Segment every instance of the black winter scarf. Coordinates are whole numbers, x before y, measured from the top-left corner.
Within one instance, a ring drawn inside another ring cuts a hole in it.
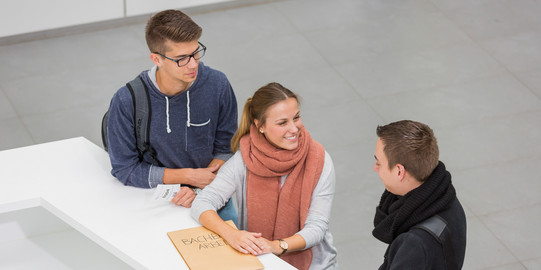
[[[408,231],[411,227],[440,212],[447,209],[456,197],[455,190],[451,182],[451,175],[446,169],[441,160],[427,180],[420,186],[403,196],[395,195],[385,190],[377,207],[374,222],[375,227],[372,233],[374,237],[385,243],[389,244],[400,234]]]

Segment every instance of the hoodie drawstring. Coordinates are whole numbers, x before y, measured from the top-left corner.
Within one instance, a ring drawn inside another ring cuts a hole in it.
[[[165,121],[167,121],[166,125],[167,125],[166,127],[167,133],[171,133],[169,117],[169,101],[167,96],[165,96],[166,104],[166,116],[167,120]]]
[[[187,127],[190,127],[190,98],[189,89],[187,92]]]
[[[210,119],[203,123],[191,123],[190,110],[190,95],[188,90],[187,93],[187,105],[186,103],[187,111],[187,121],[186,123],[187,127],[194,126],[203,126],[207,125],[210,121]],[[171,133],[172,131],[170,127],[169,110],[169,100],[167,96],[165,96],[166,104],[166,112],[167,124],[166,122],[167,128],[166,126],[167,133]]]

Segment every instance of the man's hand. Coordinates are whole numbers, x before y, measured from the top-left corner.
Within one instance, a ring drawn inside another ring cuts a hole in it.
[[[225,163],[225,161],[220,159],[213,159],[209,164],[207,167],[208,168],[213,168],[217,165],[218,165],[218,169],[215,169],[217,170],[213,173],[215,174],[217,173],[219,168]]]
[[[218,159],[213,159],[210,163],[207,168],[183,168],[179,169],[165,168],[163,178],[162,180],[164,184],[178,184],[189,185],[194,187],[203,188],[211,183],[214,179],[219,169],[225,162],[225,161]]]
[[[191,188],[186,186],[182,186],[180,190],[176,195],[171,201],[174,204],[183,206],[187,208],[190,208],[194,199],[195,199],[195,193]]]
[[[217,164],[212,167],[206,168],[192,169],[189,176],[190,180],[190,185],[201,188],[203,188],[211,183],[214,179],[216,175],[215,173],[216,173],[220,166],[220,164]]]

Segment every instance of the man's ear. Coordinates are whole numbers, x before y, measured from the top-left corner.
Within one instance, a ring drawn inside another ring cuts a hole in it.
[[[154,53],[151,53],[150,56],[151,61],[157,66],[159,67],[161,64],[161,60],[163,60],[159,57],[160,56]]]
[[[398,164],[394,166],[396,166],[396,173],[399,181],[402,181],[404,178],[406,174],[405,168],[402,164]]]

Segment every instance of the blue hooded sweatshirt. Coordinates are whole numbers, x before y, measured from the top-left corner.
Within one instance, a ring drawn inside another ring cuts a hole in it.
[[[149,138],[151,147],[155,148],[157,160],[162,163],[163,167],[153,161],[148,153],[144,155],[143,160],[139,160],[136,144],[133,119],[134,109],[132,98],[128,88],[124,86],[118,90],[111,100],[108,127],[108,138],[109,152],[112,168],[111,174],[126,185],[147,188],[152,188],[163,183],[164,168],[205,168],[214,158],[225,160],[232,156],[230,145],[230,141],[237,128],[237,104],[234,92],[225,74],[209,67],[200,62],[196,79],[187,90],[176,95],[170,96],[163,94],[157,87],[149,76],[150,71],[144,71],[140,74],[149,90],[151,112]]]

